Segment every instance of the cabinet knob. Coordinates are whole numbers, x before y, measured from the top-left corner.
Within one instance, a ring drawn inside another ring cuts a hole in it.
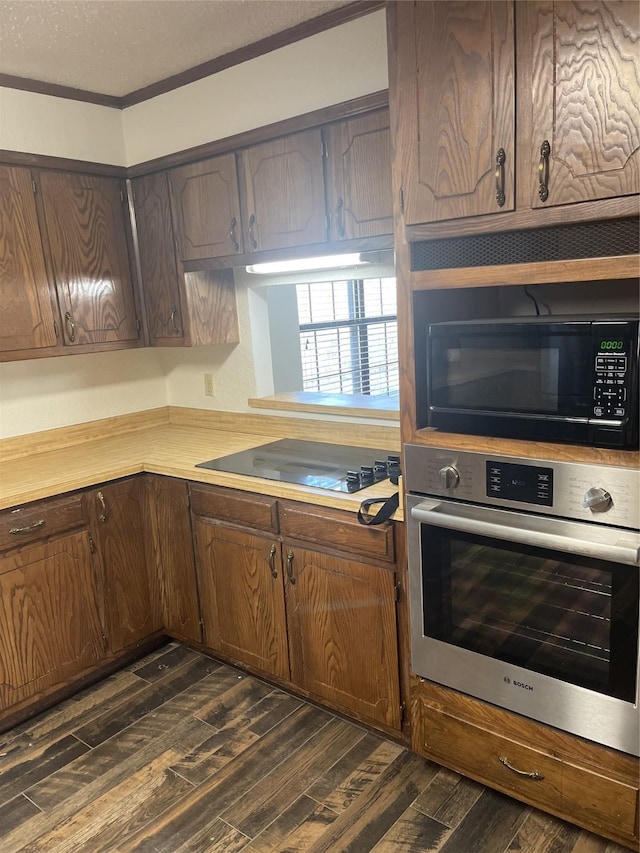
[[[277,550],[276,546],[277,545],[273,544],[270,549],[268,561],[271,574],[274,579],[278,577],[275,562],[275,558]]]
[[[249,218],[248,225],[248,234],[251,246],[253,249],[257,249],[258,245],[257,241],[255,237],[255,227],[256,219],[255,214],[251,214]]]

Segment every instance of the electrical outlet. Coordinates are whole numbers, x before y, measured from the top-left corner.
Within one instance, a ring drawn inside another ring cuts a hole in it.
[[[204,373],[204,392],[206,396],[214,397],[213,375],[209,373]]]

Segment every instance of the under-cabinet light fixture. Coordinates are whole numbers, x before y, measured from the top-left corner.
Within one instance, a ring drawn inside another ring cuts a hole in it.
[[[259,263],[247,266],[246,271],[253,274],[273,274],[328,269],[333,269],[370,263],[363,259],[360,253],[348,254],[290,260]]]

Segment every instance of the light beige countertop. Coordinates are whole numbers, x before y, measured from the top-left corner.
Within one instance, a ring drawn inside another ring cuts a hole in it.
[[[340,444],[377,447],[392,453],[400,450],[399,428],[260,415],[215,412],[168,407],[0,441],[0,510],[139,473],[146,472],[228,487],[355,512],[364,498],[390,496],[399,488],[386,480],[354,494],[339,493],[298,485],[196,468],[198,463],[283,438],[294,438]],[[402,520],[401,510],[393,517]]]

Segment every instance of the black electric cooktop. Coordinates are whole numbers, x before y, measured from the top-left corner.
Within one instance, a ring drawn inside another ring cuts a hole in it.
[[[340,492],[355,492],[400,473],[400,456],[378,449],[346,446],[292,439],[284,439],[198,464],[196,467],[302,485]]]

